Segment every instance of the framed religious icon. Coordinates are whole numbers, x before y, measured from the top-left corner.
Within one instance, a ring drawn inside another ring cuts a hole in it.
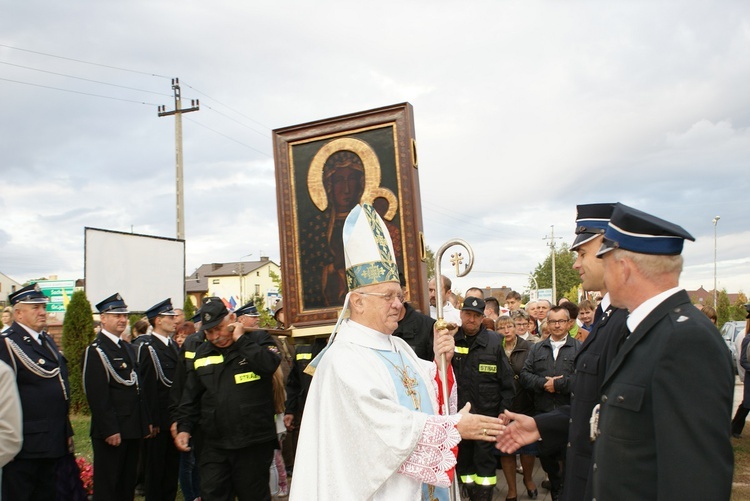
[[[354,205],[365,202],[372,204],[384,220],[392,238],[397,264],[406,281],[411,303],[422,311],[427,311],[427,287],[416,148],[411,104],[405,103],[273,130],[276,173],[283,293],[286,322],[296,336],[329,333],[341,310],[347,290],[342,238],[343,223]]]

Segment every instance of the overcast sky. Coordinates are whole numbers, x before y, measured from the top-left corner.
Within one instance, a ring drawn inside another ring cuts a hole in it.
[[[157,104],[174,109],[170,78],[180,77],[183,100],[201,99],[201,111],[184,115],[187,274],[203,263],[256,259],[262,254],[280,260],[271,129],[408,101],[414,108],[426,243],[435,250],[450,237],[462,237],[474,246],[476,269],[455,288],[507,285],[522,291],[528,275],[547,253],[552,224],[559,243],[572,241],[576,203],[620,201],[684,226],[698,241],[686,244],[682,286],[713,288],[714,229],[718,236],[718,284],[731,292],[750,291],[750,225],[748,221],[750,137],[750,1],[473,2],[416,1],[342,2],[316,1],[134,1],[4,2],[0,19],[0,271],[21,282],[37,277],[83,278],[84,226],[175,238],[174,119],[157,117]]]

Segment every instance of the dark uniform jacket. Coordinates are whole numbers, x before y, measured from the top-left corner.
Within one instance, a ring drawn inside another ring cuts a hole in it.
[[[274,341],[265,331],[256,331],[244,335],[227,348],[219,349],[209,342],[203,343],[197,348],[193,362],[193,370],[188,371],[180,404],[177,410],[178,431],[191,433],[194,427],[200,424],[203,443],[220,449],[238,449],[276,439],[272,377],[281,360]]]
[[[399,337],[405,340],[414,351],[419,358],[430,361],[434,361],[433,340],[433,327],[436,321],[435,319],[416,310],[407,302],[403,304],[405,314],[401,321],[399,321],[397,329],[393,332],[393,336]]]
[[[147,338],[138,345],[137,358],[146,401],[151,414],[151,419],[155,426],[159,426],[161,431],[167,432],[172,422],[169,408],[170,404],[170,394],[179,360],[179,353],[175,344],[168,346],[152,335],[138,337]]]
[[[502,338],[497,332],[487,330],[483,325],[471,344],[464,333],[463,328],[459,328],[455,336],[455,350],[452,360],[452,365],[456,379],[459,409],[463,408],[466,403],[470,401],[472,413],[496,417],[506,409],[510,404],[514,395],[514,375],[503,349],[501,342]]]
[[[733,454],[730,439],[730,424],[734,382],[732,363],[726,345],[709,319],[692,304],[686,292],[682,290],[665,300],[643,319],[622,345],[607,371],[602,388],[599,428],[600,432],[594,446],[594,498],[602,500],[691,500],[696,499],[729,500],[732,488]]]
[[[286,387],[287,398],[285,404],[285,414],[291,414],[301,416],[303,412],[312,377],[304,372],[309,364],[320,352],[326,345],[328,341],[324,338],[314,339],[313,344],[295,344],[295,355],[291,370],[288,377]]]
[[[520,374],[526,360],[534,344],[517,336],[516,339],[516,344],[511,353],[509,359],[510,366],[513,372],[514,384],[514,396],[508,410],[517,413],[521,413],[529,415],[534,411],[532,394],[520,384]]]
[[[151,422],[143,395],[143,390],[139,376],[136,370],[136,353],[131,345],[121,340],[119,346],[103,333],[99,333],[92,344],[86,348],[83,358],[83,378],[84,388],[91,412],[91,438],[105,439],[110,436],[119,433],[122,439],[140,439],[148,434]],[[135,384],[125,384],[121,381],[131,381],[135,376]]]
[[[205,342],[205,335],[202,330],[188,336],[185,340],[179,352],[179,362],[176,368],[172,386],[170,390],[170,400],[169,409],[172,422],[177,421],[177,409],[181,400],[182,394],[184,389],[187,372],[193,370],[193,363],[197,348]]]
[[[70,393],[66,361],[51,338],[44,334],[46,347],[41,345],[19,324],[15,322],[0,336],[0,358],[14,370],[22,407],[23,427],[23,447],[16,457],[23,459],[57,458],[65,455],[68,451],[67,440],[73,433],[68,417],[69,405],[67,397]],[[59,367],[59,374],[52,376],[48,372],[55,372]]]
[[[545,447],[553,447],[559,449],[567,444],[565,479],[562,497],[563,501],[572,501],[591,500],[593,495],[592,468],[593,443],[590,439],[590,420],[593,408],[600,400],[600,390],[606,371],[617,351],[622,337],[628,311],[610,306],[593,326],[590,334],[581,346],[575,360],[575,377],[571,391],[571,405],[559,407],[556,411],[534,416]]]
[[[553,350],[550,337],[538,343],[534,344],[526,360],[520,376],[521,385],[533,392],[535,413],[547,412],[564,405],[568,405],[570,401],[571,378],[574,372],[574,360],[581,343],[568,335],[565,344],[560,347],[557,358],[553,358]],[[564,376],[554,382],[555,393],[548,392],[543,388],[547,377],[560,376]]]

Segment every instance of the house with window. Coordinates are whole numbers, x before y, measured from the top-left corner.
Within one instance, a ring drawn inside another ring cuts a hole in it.
[[[260,296],[266,298],[266,307],[271,309],[275,303],[275,299],[278,295],[278,287],[273,277],[281,277],[281,271],[279,265],[271,260],[266,256],[261,256],[259,261],[240,261],[236,262],[203,264],[186,278],[186,294],[193,302],[197,309],[204,297],[212,296],[221,297],[230,308],[242,306],[256,296]]]
[[[9,305],[8,296],[14,292],[22,287],[22,284],[14,280],[1,272],[0,273],[0,307],[4,307]]]

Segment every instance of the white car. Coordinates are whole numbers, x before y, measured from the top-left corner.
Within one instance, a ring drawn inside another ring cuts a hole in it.
[[[745,334],[746,321],[731,321],[725,323],[722,327],[721,334],[730,351],[738,373],[740,380],[744,382],[745,371],[741,366],[739,362],[739,356],[741,349],[741,344]]]

